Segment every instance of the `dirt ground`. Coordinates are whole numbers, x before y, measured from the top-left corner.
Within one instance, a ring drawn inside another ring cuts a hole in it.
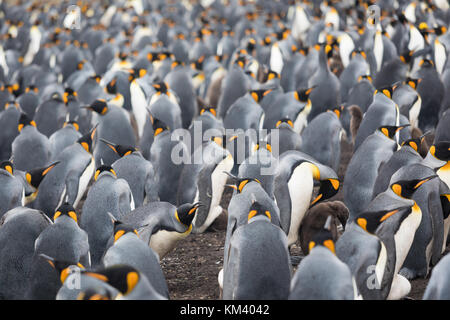
[[[179,244],[176,249],[166,256],[161,262],[162,268],[166,278],[171,299],[178,300],[209,300],[220,299],[220,295],[217,277],[223,263],[223,250],[225,238],[226,220],[226,211],[204,234],[192,234]],[[343,140],[341,147],[341,165],[338,174],[341,181],[343,181],[343,177],[348,163],[352,154],[352,146]],[[410,299],[418,300],[422,298],[428,279],[417,279],[412,281],[412,289],[408,297]],[[231,194],[232,189],[226,190],[222,202],[222,207],[226,210]],[[302,255],[299,246],[290,250],[292,255]],[[342,200],[342,191],[329,200]]]

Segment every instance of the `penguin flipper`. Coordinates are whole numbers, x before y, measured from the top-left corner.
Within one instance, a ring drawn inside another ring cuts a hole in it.
[[[431,265],[436,265],[441,257],[441,253],[444,239],[444,224],[442,212],[442,207],[440,203],[439,194],[436,194],[436,192],[431,192],[428,197],[428,202],[429,212],[431,216],[433,236],[433,243],[431,251],[431,257],[430,261]]]
[[[65,184],[66,182],[65,197],[67,198],[67,202],[73,206],[77,198],[79,185],[79,178],[76,173],[76,172],[72,171],[74,172],[69,173],[66,179]]]
[[[291,217],[291,202],[289,190],[287,183],[280,184],[275,181],[274,195],[275,195],[276,202],[278,206],[280,215],[280,222],[282,230],[287,234],[289,233],[289,229]]]

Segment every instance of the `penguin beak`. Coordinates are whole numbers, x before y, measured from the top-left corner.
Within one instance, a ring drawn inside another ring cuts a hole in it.
[[[431,176],[422,180],[414,186],[414,189],[417,189],[418,188],[425,183],[434,178],[438,177],[438,175],[434,175],[432,176]]]

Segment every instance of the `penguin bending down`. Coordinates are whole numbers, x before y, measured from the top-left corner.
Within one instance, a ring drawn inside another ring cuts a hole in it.
[[[232,168],[234,163],[231,154],[222,145],[222,137],[213,137],[214,141],[208,142],[194,152],[191,158],[194,160],[192,164],[185,164],[179,181],[177,199],[177,204],[201,202],[201,204],[193,221],[193,233],[202,233],[208,228],[223,211],[220,205],[224,189],[227,181],[228,175]],[[198,157],[201,157],[200,163],[195,162]]]
[[[229,247],[224,253],[228,258],[223,270],[223,279],[219,276],[219,284],[223,289],[223,299],[239,300],[280,299],[288,299],[291,275],[289,254],[286,234],[277,226],[271,223],[271,212],[255,201],[251,206],[247,216],[247,223],[237,228],[231,237]]]
[[[17,207],[10,210],[3,215],[0,220],[0,280],[2,284],[0,287],[0,298],[6,300],[16,300],[25,298],[29,285],[32,280],[31,275],[31,269],[33,265],[33,258],[36,240],[44,229],[51,224],[51,220],[44,214],[40,211],[24,207]]]
[[[168,299],[169,293],[166,281],[157,255],[139,236],[137,230],[126,224],[125,224],[111,216],[114,226],[113,238],[112,236],[108,243],[108,248],[102,258],[102,265],[107,268],[111,266],[125,264],[135,268],[144,274],[157,292],[161,295]]]
[[[340,184],[336,173],[330,168],[321,164],[310,156],[298,151],[289,151],[280,156],[274,182],[274,193],[277,205],[280,211],[281,228],[285,231],[288,236],[289,247],[296,242],[298,238],[298,231],[305,213],[309,207],[320,201],[333,197],[338,191]],[[313,194],[314,180],[320,181],[320,187],[318,195],[311,201]]]
[[[151,202],[130,212],[120,220],[138,230],[140,238],[152,248],[158,256],[160,260],[171,251],[173,250],[179,241],[187,237],[191,232],[193,227],[192,222],[198,209],[201,204],[197,203],[192,204],[188,203],[181,205],[177,207],[167,202]]]
[[[426,165],[435,170],[440,179],[450,188],[450,141],[443,141],[433,144],[429,149],[429,151],[422,164]]]
[[[331,216],[328,216],[325,224],[322,229],[315,235],[309,243],[309,253],[300,263],[291,281],[291,287],[289,297],[290,300],[355,300],[358,294],[355,281],[348,266],[337,257],[336,258],[335,245],[331,232]]]
[[[79,202],[87,189],[89,183],[94,173],[95,163],[92,154],[92,142],[97,128],[93,128],[89,133],[79,138],[77,142],[66,148],[55,159],[60,163],[48,173],[39,186],[39,191],[33,204],[34,208],[41,210],[49,216],[51,216],[67,196],[67,201],[76,208]]]
[[[65,203],[56,210],[53,218],[54,222],[41,232],[35,243],[35,250],[31,272],[32,279],[28,293],[28,299],[55,299],[57,293],[61,286],[61,281],[55,272],[53,266],[39,255],[43,254],[49,256],[58,261],[65,261],[73,265],[81,264],[83,266],[90,267],[90,258],[88,238],[87,233],[78,226],[77,219],[77,215],[74,208],[69,203]]]
[[[115,218],[120,220],[135,208],[132,193],[128,184],[124,179],[119,179],[111,166],[102,165],[96,169],[94,177],[95,182],[90,188],[82,208],[82,215],[80,221],[80,226],[87,232],[89,239],[89,244],[93,266],[97,266],[101,263],[101,259],[106,249],[107,242],[113,233],[113,226],[110,222],[109,211]]]

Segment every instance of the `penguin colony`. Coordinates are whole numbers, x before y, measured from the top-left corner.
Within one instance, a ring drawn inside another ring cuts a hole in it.
[[[160,261],[187,237],[204,232],[221,215],[228,212],[222,269],[217,277],[223,299],[404,299],[411,291],[411,279],[430,278],[423,299],[450,299],[450,255],[445,255],[449,240],[450,214],[450,64],[446,63],[450,42],[448,1],[439,0],[419,1],[397,0],[375,1],[211,0],[207,1],[121,0],[116,1],[0,2],[0,299],[171,299]],[[343,139],[354,148],[344,176],[338,177]],[[234,188],[230,202],[222,209],[222,195],[227,188]],[[302,248],[302,259],[289,253],[294,245]],[[331,201],[339,193],[343,201]],[[256,135],[241,135],[248,130]]]

